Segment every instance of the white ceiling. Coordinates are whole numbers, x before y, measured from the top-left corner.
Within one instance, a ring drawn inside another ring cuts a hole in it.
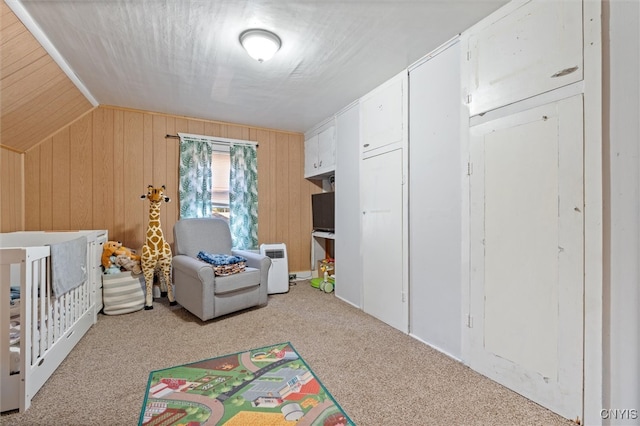
[[[13,9],[23,7],[96,101],[101,104],[271,128],[304,132],[407,67],[440,45],[471,26],[507,2],[501,0],[119,0],[6,0]],[[259,63],[248,56],[239,44],[238,35],[247,28],[264,28],[277,33],[282,40],[282,48],[271,61]]]

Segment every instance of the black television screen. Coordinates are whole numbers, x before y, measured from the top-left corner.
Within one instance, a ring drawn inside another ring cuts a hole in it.
[[[322,193],[312,194],[312,223],[314,231],[318,231],[335,232],[335,192],[324,192]]]

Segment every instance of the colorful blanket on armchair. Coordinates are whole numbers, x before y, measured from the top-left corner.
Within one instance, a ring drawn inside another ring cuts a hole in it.
[[[201,260],[212,265],[215,275],[220,276],[226,276],[244,271],[246,266],[246,259],[240,256],[236,256],[224,254],[212,254],[202,251],[200,251],[196,257]]]

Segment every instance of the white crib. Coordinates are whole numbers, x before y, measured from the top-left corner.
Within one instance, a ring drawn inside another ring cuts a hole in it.
[[[102,245],[108,240],[107,230],[89,230],[85,231],[53,232],[40,231],[4,233],[0,235],[0,412],[18,409],[22,412],[29,408],[33,397],[93,324],[97,321],[97,314],[102,309],[101,268]],[[81,235],[87,238],[87,279],[79,286],[57,297],[52,293],[50,245],[78,239]],[[11,306],[10,287],[19,285],[20,291],[19,302]],[[16,340],[16,332],[19,328],[19,336]]]

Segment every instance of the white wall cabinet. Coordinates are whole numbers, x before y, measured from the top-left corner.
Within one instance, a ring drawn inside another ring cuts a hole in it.
[[[360,102],[361,138],[362,152],[375,154],[377,150],[386,146],[402,143],[406,129],[404,124],[407,111],[406,104],[407,74],[404,71],[370,92],[361,98]]]
[[[319,178],[327,176],[334,173],[336,161],[335,155],[336,147],[336,135],[335,126],[332,125],[312,135],[305,140],[305,178]]]
[[[506,16],[500,13],[494,14],[475,26],[469,35],[467,59],[471,70],[467,84],[469,109],[472,116],[540,94],[583,79],[583,50],[582,1],[533,1],[523,3],[512,3],[508,6],[512,9]]]

